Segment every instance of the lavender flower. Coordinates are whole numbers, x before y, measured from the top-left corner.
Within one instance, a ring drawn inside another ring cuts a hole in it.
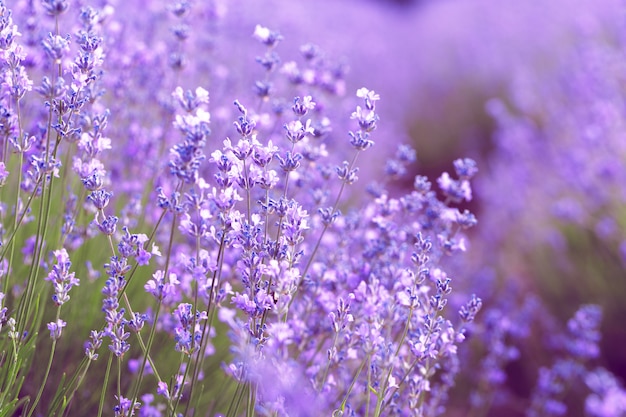
[[[197,312],[192,315],[192,305],[187,303],[181,303],[173,314],[176,317],[178,324],[175,330],[176,350],[189,355],[193,354],[199,348],[199,344],[202,336],[201,331],[201,322],[207,319],[207,316],[205,312]]]
[[[133,403],[130,399],[120,396],[118,399],[118,404],[112,408],[114,412],[116,417],[129,417],[134,416],[137,410],[141,407],[141,403],[137,402]]]
[[[600,368],[588,373],[585,378],[585,382],[592,392],[587,398],[585,402],[585,408],[586,412],[595,417],[615,417],[623,415],[626,411],[626,392],[613,375],[605,369]]]
[[[50,332],[50,336],[53,340],[57,340],[61,337],[62,331],[62,329],[68,324],[64,321],[59,319],[55,322],[51,322],[47,324],[48,329]]]
[[[584,379],[586,362],[598,356],[599,337],[598,328],[601,317],[601,309],[595,305],[587,305],[580,308],[568,323],[569,337],[562,342],[569,355],[557,360],[551,368],[540,368],[539,376],[531,405],[527,412],[528,417],[543,414],[558,416],[563,415],[567,412],[567,405],[560,400],[571,386]]]
[[[72,264],[66,249],[54,250],[54,254],[56,261],[46,279],[48,281],[53,283],[55,294],[51,297],[57,306],[61,306],[70,300],[69,294],[68,294],[72,287],[79,285],[80,281],[76,278],[74,273],[69,271]]]
[[[65,0],[45,0],[41,2],[49,16],[50,15],[56,16],[65,12],[66,12],[69,6],[68,2]]]

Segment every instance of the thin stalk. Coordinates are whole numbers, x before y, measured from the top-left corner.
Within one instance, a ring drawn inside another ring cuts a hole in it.
[[[150,332],[147,345],[144,348],[144,357],[140,367],[137,382],[133,391],[131,404],[133,405],[138,395],[140,385],[142,381],[146,362],[149,358],[149,353],[154,340],[161,304],[162,299],[159,299],[156,311],[153,325]],[[170,231],[164,275],[167,278],[169,271],[169,267],[173,244],[174,234],[176,227],[176,216],[173,216],[172,225]],[[125,293],[124,297],[130,309],[130,304]],[[140,337],[139,332],[136,336]]]
[[[349,397],[365,365],[365,364],[369,362],[370,355],[368,354],[361,363],[348,389],[345,394],[341,404],[340,407],[340,411],[344,411]]]
[[[239,381],[236,388],[228,408],[226,415],[226,417],[234,417],[236,414],[239,407],[242,394],[245,388],[244,383]]]
[[[30,194],[28,199],[21,214],[16,222],[14,222],[14,227],[10,235],[8,240],[4,244],[4,249],[0,253],[0,260],[4,259],[5,256],[8,249],[8,245],[13,242],[15,236],[19,227],[23,221],[33,200],[36,195],[36,192],[40,185],[43,177],[39,178],[34,187],[34,191]],[[19,176],[21,181],[21,172]],[[16,213],[16,220],[17,218],[17,211]]]
[[[379,417],[380,415],[386,394],[387,387],[389,383],[389,379],[394,367],[393,363],[398,356],[405,339],[406,339],[410,325],[414,310],[413,306],[409,307],[409,312],[402,335],[398,342],[398,344],[393,356],[390,361],[389,368],[387,372],[377,396],[378,396],[377,401],[376,408],[374,414],[375,417]]]
[[[118,400],[122,398],[121,393],[121,370],[122,368],[121,357],[116,355],[117,365],[117,379],[116,383],[117,387],[117,392]],[[131,403],[131,411],[133,407]]]
[[[186,366],[185,369],[182,380],[180,388],[181,392],[181,394],[177,396],[175,404],[172,410],[172,417],[174,417],[174,413],[177,408],[178,408],[180,401],[182,397],[182,390],[184,390],[184,388],[185,382],[189,374],[191,366]],[[191,396],[190,396],[185,408],[185,415],[187,414],[191,400]],[[182,365],[183,361],[184,355],[181,355],[181,359],[180,362]],[[189,355],[190,359],[191,355]]]
[[[256,402],[256,397],[257,387],[256,383],[251,382],[250,385],[248,395],[248,403],[246,411],[246,417],[254,417],[255,406]]]
[[[50,352],[49,358],[43,380],[41,386],[31,407],[26,417],[30,417],[33,415],[34,411],[40,400],[48,379],[54,356],[57,342],[57,340],[53,339]],[[58,322],[60,315],[61,305],[57,310],[55,322]]]
[[[29,274],[26,292],[20,303],[20,315],[18,321],[18,325],[17,329],[21,333],[25,330],[28,319],[29,321],[28,307],[32,304],[34,296],[36,283],[47,233],[48,229],[48,222],[50,213],[52,192],[54,183],[52,174],[51,174],[46,194],[45,179],[42,188],[42,203],[40,207],[40,218],[38,223],[37,236],[35,244],[35,251]]]
[[[323,227],[321,232],[317,240],[313,250],[301,275],[300,279],[293,295],[288,304],[287,312],[289,310],[295,299],[310,267],[311,267],[313,261],[318,250],[324,235],[328,228],[331,223],[326,223]],[[331,214],[330,218],[337,212],[337,208],[342,195],[346,185],[346,181],[342,181],[341,186],[338,193],[332,208]],[[354,167],[356,163],[357,158],[360,152],[361,151],[357,150],[353,157],[353,158],[349,165],[348,172],[355,168]]]
[[[86,375],[91,363],[91,361],[87,359],[87,363],[83,370],[79,375],[74,374],[74,376],[67,385],[68,387],[74,384],[74,381],[77,381],[76,386],[67,399],[66,403],[68,406],[63,410],[63,415],[66,416],[66,411],[69,411],[69,405],[73,400],[75,394],[78,389],[84,380],[85,375]],[[64,396],[59,397],[64,399]],[[53,410],[53,408],[50,409]],[[82,361],[81,364],[82,366]]]
[[[243,162],[244,172],[244,176],[246,183],[246,196],[247,210],[246,217],[249,224],[250,224],[251,220],[251,211],[252,213],[251,204],[251,194],[249,184],[250,179],[249,178],[248,167],[246,163],[246,159],[244,159]]]
[[[107,387],[110,376],[110,372],[112,363],[113,356],[112,352],[109,352],[109,358],[107,363],[107,367],[105,373],[99,404],[98,413],[98,417],[101,417],[103,411]]]
[[[365,391],[366,399],[366,410],[365,417],[369,417],[370,409],[371,398],[371,394],[370,390],[372,386],[372,378],[371,359],[371,355],[368,355],[368,363],[367,382],[366,393]]]
[[[248,383],[244,383],[243,382],[242,387],[240,394],[237,399],[236,405],[235,412],[241,407],[241,404],[245,395],[245,393],[246,389],[250,389],[248,387]]]
[[[189,398],[190,400],[187,404],[184,415],[187,415],[188,409],[192,399],[195,386],[195,382],[198,378],[204,361],[204,352],[206,348],[206,343],[208,343],[208,336],[211,330],[216,308],[213,305],[213,301],[221,279],[221,272],[223,267],[223,263],[225,246],[225,230],[221,237],[218,251],[217,268],[212,280],[207,308],[209,317],[203,326],[199,351],[194,366],[194,370],[192,376],[192,382],[190,388]]]
[[[17,218],[20,196],[22,178],[23,160],[24,157],[23,152],[19,152],[18,172],[18,176],[16,188],[16,194],[14,207],[15,209],[15,213],[13,225],[13,228],[16,232],[18,228]],[[21,110],[19,98],[16,98],[16,104],[15,102],[18,125],[18,138],[22,139],[23,132],[22,127]],[[11,271],[11,269],[14,257],[15,247],[15,243],[11,237],[10,252],[10,258],[9,256],[7,271]],[[8,294],[9,284],[8,276],[4,281],[3,286],[3,292]],[[8,149],[8,141],[5,141],[5,150],[2,158],[6,160]]]
[[[329,358],[327,362],[327,365],[324,372],[319,388],[318,392],[322,391],[329,373],[330,368],[331,364],[331,358]],[[335,348],[339,336],[339,332],[336,332],[332,343],[331,349]]]
[[[149,359],[149,353],[154,340],[154,338],[156,331],[156,324],[158,321],[161,305],[161,300],[158,301],[154,320],[154,324],[151,328],[149,336],[147,345],[142,347],[144,355],[138,374],[138,378],[135,387],[131,396],[131,404],[134,404],[137,398],[139,390],[143,377],[146,363]],[[151,362],[152,369],[155,369]],[[138,339],[140,335],[137,333]],[[160,378],[157,379],[161,380]]]
[[[23,153],[20,153],[18,168],[18,176],[16,190],[16,194],[14,206],[16,211],[14,216],[13,229],[14,231],[9,240],[10,244],[8,249],[10,252],[8,263],[7,271],[11,271],[14,257],[15,249],[15,242],[13,238],[18,229],[19,225],[23,219],[26,212],[26,210],[23,214],[18,223],[18,218],[17,213],[19,205],[20,197],[20,185],[22,181],[23,157]],[[9,290],[9,280],[7,276],[3,283],[3,291],[6,295]],[[0,259],[4,257],[4,251],[3,254]]]

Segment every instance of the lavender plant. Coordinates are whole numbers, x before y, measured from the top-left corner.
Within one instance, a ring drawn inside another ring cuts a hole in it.
[[[452,173],[444,173],[433,181],[419,174],[403,189],[417,152],[378,127],[396,122],[380,117],[381,96],[370,88],[350,88],[346,65],[310,42],[290,54],[284,46],[290,36],[258,24],[225,25],[226,2],[138,2],[49,0],[6,3],[0,0],[0,152],[0,416],[70,415],[145,416],[382,416],[395,415],[436,416],[469,401],[478,411],[502,389],[502,368],[518,353],[510,339],[524,340],[531,328],[510,324],[535,308],[531,301],[518,315],[492,306],[481,323],[482,293],[493,294],[494,288],[468,288],[465,272],[451,273],[457,254],[469,248],[467,232],[478,222],[465,207],[473,198],[471,182],[479,171],[473,159],[455,159]],[[599,310],[591,305],[578,312],[555,349],[562,360],[545,366],[537,386],[546,388],[525,403],[530,414],[551,403],[558,411],[562,370],[571,368],[592,393],[585,404],[591,415],[601,415],[603,406],[624,396],[619,382],[592,362],[597,354]],[[481,369],[481,389],[460,399],[454,386],[470,369]],[[463,342],[475,333],[475,344],[487,340],[488,350],[477,360]]]
[[[469,181],[477,171],[472,160],[455,161],[456,178],[441,176],[442,201],[424,176],[416,178],[414,190],[401,197],[389,197],[384,185],[403,174],[416,155],[404,145],[386,167],[386,179],[367,199],[349,191],[358,178],[358,160],[374,145],[379,95],[364,87],[355,92],[360,103],[346,113],[342,66],[334,66],[312,43],[301,47],[302,62],[280,60],[281,34],[259,25],[249,31],[259,44],[252,94],[221,87],[213,72],[196,87],[183,86],[203,63],[188,58],[205,39],[190,43],[195,16],[215,10],[185,1],[175,2],[140,21],[126,22],[111,2],[92,6],[59,0],[17,5],[12,9],[0,3],[2,45],[2,306],[0,415],[251,415],[385,415],[403,413],[440,414],[459,367],[457,347],[482,304],[478,296],[469,297],[459,316],[445,309],[452,282],[441,267],[441,259],[463,248],[463,231],[477,223],[473,216],[454,207],[471,196]],[[144,32],[167,13],[171,31]],[[139,39],[158,39],[167,36],[159,48],[145,49]]]

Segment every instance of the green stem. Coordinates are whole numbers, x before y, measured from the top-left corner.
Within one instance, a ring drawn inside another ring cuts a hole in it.
[[[54,356],[57,342],[57,340],[53,339],[50,352],[49,358],[43,380],[41,386],[31,407],[26,417],[31,417],[33,414],[40,400],[48,379]],[[59,322],[61,306],[58,307],[55,322]]]
[[[409,312],[402,335],[398,342],[398,344],[393,356],[390,361],[389,368],[387,372],[377,396],[377,401],[376,408],[374,414],[375,417],[379,417],[382,410],[382,408],[386,394],[387,387],[394,367],[393,363],[398,356],[405,339],[408,333],[414,310],[413,306],[409,307]]]
[[[144,356],[138,374],[138,378],[135,387],[131,396],[131,404],[134,404],[138,396],[139,389],[143,378],[145,366],[147,361],[150,360],[151,366],[153,370],[155,369],[150,358],[149,354],[151,347],[153,343],[159,316],[161,305],[161,300],[158,300],[157,306],[153,324],[151,328],[149,336],[147,345],[144,347],[142,341],[141,343]],[[139,334],[137,332],[138,340],[142,340]],[[155,370],[155,374],[160,382],[161,380],[157,374]]]
[[[254,383],[250,382],[249,390],[248,395],[248,403],[246,411],[246,417],[254,417],[255,406],[256,402],[256,395],[257,387],[256,383]]]
[[[370,358],[370,354],[368,354],[361,363],[348,389],[345,394],[341,404],[340,409],[343,412],[347,403],[348,398],[352,391],[366,363],[368,363]]]
[[[69,411],[69,406],[72,402],[75,394],[80,386],[81,386],[85,376],[90,366],[91,362],[90,360],[86,360],[86,364],[83,370],[79,375],[75,373],[72,379],[67,385],[67,387],[72,386],[76,381],[76,385],[75,387],[67,398],[67,401],[65,401],[66,407],[63,411],[63,415],[66,416],[66,411]],[[58,399],[62,399],[66,398],[65,393],[70,388],[67,388]],[[55,408],[51,407],[49,414],[52,415],[52,413]],[[84,359],[81,363],[81,368],[83,365]],[[56,401],[52,405],[56,405]]]
[[[321,392],[326,382],[327,377],[330,369],[331,363],[332,358],[328,358],[327,365],[324,372],[319,388],[318,392]],[[334,337],[333,338],[331,349],[335,348],[339,336],[339,332],[336,332]]]
[[[98,411],[98,417],[102,416],[108,383],[110,377],[110,373],[111,369],[113,356],[112,352],[109,352],[109,357],[102,387]]]
[[[192,400],[194,391],[204,360],[204,353],[215,315],[216,307],[213,303],[215,297],[215,293],[219,287],[223,265],[225,245],[225,236],[226,232],[224,231],[221,237],[218,251],[217,268],[215,273],[214,273],[209,294],[209,298],[207,307],[208,317],[203,326],[201,337],[200,348],[198,352],[193,371],[191,385],[190,383],[189,401],[186,406],[184,415],[187,415],[188,410]]]

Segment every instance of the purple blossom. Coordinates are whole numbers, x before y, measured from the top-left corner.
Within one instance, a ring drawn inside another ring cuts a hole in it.
[[[102,342],[102,332],[94,331],[92,330],[90,333],[90,339],[85,342],[85,354],[89,360],[96,360],[98,357],[97,351],[100,347]]]
[[[173,297],[176,293],[176,288],[180,282],[177,278],[176,274],[170,273],[166,281],[163,271],[159,270],[153,274],[152,278],[146,283],[144,287],[146,291],[158,300],[163,300],[168,297]]]
[[[52,282],[55,293],[52,298],[56,305],[60,306],[70,300],[69,294],[68,294],[72,287],[79,285],[80,281],[76,278],[74,273],[70,272],[71,262],[67,252],[64,248],[53,252],[56,259],[56,261],[46,279],[48,281]]]
[[[192,315],[192,305],[188,303],[180,303],[172,315],[177,319],[177,324],[175,331],[176,350],[184,353],[190,355],[199,349],[199,344],[202,338],[201,327],[201,322],[207,319],[206,312],[197,312]]]
[[[142,403],[136,402],[133,404],[131,400],[122,396],[116,397],[118,404],[113,407],[114,412],[116,417],[129,417],[134,416],[136,412],[140,409]]]
[[[605,369],[599,368],[585,375],[585,382],[592,392],[586,399],[585,404],[585,410],[590,415],[596,417],[617,417],[623,415],[626,411],[626,392],[613,375]]]
[[[96,219],[97,224],[98,228],[103,234],[111,236],[115,233],[118,220],[116,216],[109,215],[100,222]]]
[[[67,0],[43,0],[42,4],[49,15],[55,16],[59,15],[63,13],[68,9],[69,5]]]
[[[576,313],[573,318],[568,321],[567,326],[571,339],[569,343],[566,343],[566,347],[572,356],[584,359],[595,359],[599,354],[599,350],[598,343],[600,339],[599,327],[602,316],[602,312],[600,307],[596,305],[587,305],[580,308]]]
[[[256,25],[253,36],[258,40],[269,47],[274,47],[282,40],[282,36],[278,33],[260,25]]]
[[[57,340],[61,337],[62,331],[62,329],[66,326],[66,322],[60,319],[55,322],[51,322],[47,324],[48,329],[50,332],[50,336],[53,340]]]
[[[105,190],[100,189],[96,189],[90,193],[87,199],[92,202],[96,209],[102,210],[108,206],[111,196],[112,198],[112,193]],[[95,185],[97,188],[97,180],[93,182],[88,180],[87,184],[85,184],[87,188],[91,187]]]
[[[4,185],[6,182],[9,173],[6,169],[4,162],[0,162],[0,187]]]

